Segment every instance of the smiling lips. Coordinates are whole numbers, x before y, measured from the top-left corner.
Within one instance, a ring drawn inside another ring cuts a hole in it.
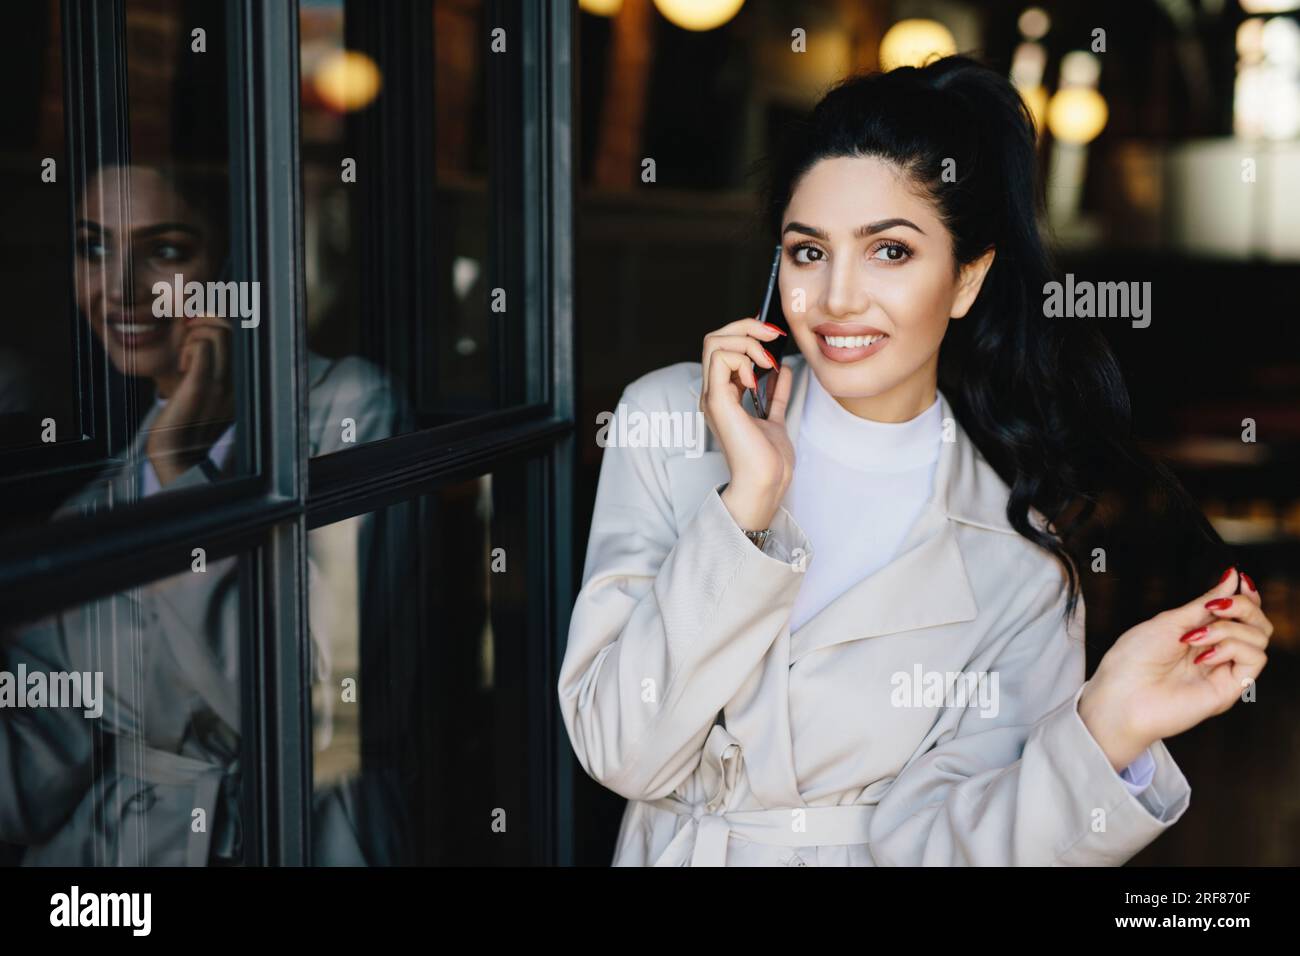
[[[165,341],[169,333],[168,327],[171,320],[160,320],[151,316],[147,318],[128,318],[119,313],[110,313],[106,322],[107,328],[114,341],[124,347],[137,348],[147,347]]]
[[[816,326],[812,330],[817,336],[818,344],[822,354],[832,361],[844,363],[855,362],[878,352],[889,342],[889,335],[874,327],[827,322]]]

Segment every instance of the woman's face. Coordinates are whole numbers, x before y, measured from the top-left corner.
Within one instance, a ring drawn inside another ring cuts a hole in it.
[[[934,401],[939,349],[950,319],[964,316],[973,302],[992,259],[992,252],[959,271],[955,269],[951,239],[932,204],[915,192],[897,166],[876,158],[839,157],[818,162],[798,181],[782,223],[783,256],[779,280],[783,306],[794,339],[822,386],[853,414],[879,421],[909,421]]]
[[[206,225],[160,173],[148,167],[106,167],[90,180],[79,204],[76,219],[76,294],[78,307],[106,349],[115,367],[125,374],[165,381],[178,379],[180,350],[184,340],[183,299],[177,300],[173,292],[175,274],[182,274],[182,282],[210,280],[213,266]],[[168,283],[167,299],[173,318],[155,317],[153,285],[161,280]],[[129,208],[123,208],[123,192],[129,192]]]

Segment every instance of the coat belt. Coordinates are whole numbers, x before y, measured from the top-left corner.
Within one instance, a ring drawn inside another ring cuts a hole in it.
[[[875,808],[874,804],[766,809],[741,811],[729,809],[742,767],[742,751],[739,741],[720,724],[715,724],[706,740],[699,769],[700,782],[710,797],[702,803],[692,804],[674,794],[647,802],[649,806],[690,817],[655,861],[654,866],[681,866],[689,856],[692,866],[725,866],[729,837],[734,833],[761,844],[794,847],[869,844],[869,822]]]
[[[655,862],[654,866],[681,866],[688,856],[692,866],[725,866],[728,841],[731,834],[735,833],[758,843],[791,847],[861,844],[869,843],[868,828],[875,805],[844,805],[715,813],[707,811],[704,805],[690,805],[673,796],[648,802],[652,806],[691,816]]]

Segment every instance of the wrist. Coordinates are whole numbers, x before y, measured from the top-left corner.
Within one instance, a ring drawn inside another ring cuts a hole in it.
[[[769,500],[768,496],[747,491],[743,489],[738,490],[733,484],[729,484],[720,495],[723,503],[739,527],[745,531],[759,531],[769,528],[776,511],[776,505]]]
[[[1084,686],[1078,701],[1077,712],[1085,727],[1103,752],[1114,770],[1119,773],[1135,761],[1152,742],[1145,739],[1132,728],[1126,717],[1127,709],[1122,698],[1111,691],[1103,684],[1097,684],[1095,677]]]
[[[204,454],[188,454],[177,451],[147,450],[147,456],[160,485],[164,487],[170,484],[192,467],[202,461]]]
[[[151,458],[151,464],[158,481],[159,486],[166,487],[178,478],[184,472],[177,464],[174,458],[169,457],[165,458]]]

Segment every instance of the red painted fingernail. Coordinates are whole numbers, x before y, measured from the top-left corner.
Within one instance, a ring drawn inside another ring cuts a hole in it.
[[[1221,584],[1225,582],[1231,574],[1235,567],[1230,567],[1225,570],[1217,583],[1221,585]]]
[[[1232,598],[1220,598],[1209,601],[1205,605],[1206,608],[1212,610],[1223,610],[1232,606]]]
[[[1251,591],[1258,593],[1258,590],[1255,584],[1248,574],[1241,572],[1241,577],[1245,582]]]
[[[769,361],[773,369],[775,369],[777,365],[775,358],[764,348],[760,347],[761,349]]]
[[[767,327],[778,333],[783,336],[784,336],[788,333],[771,323],[765,322],[763,324]]]
[[[1184,643],[1189,643],[1199,639],[1208,633],[1207,627],[1200,627],[1183,635],[1179,640]]]
[[[1214,648],[1209,648],[1194,659],[1193,663],[1198,664],[1212,656],[1216,649]]]

